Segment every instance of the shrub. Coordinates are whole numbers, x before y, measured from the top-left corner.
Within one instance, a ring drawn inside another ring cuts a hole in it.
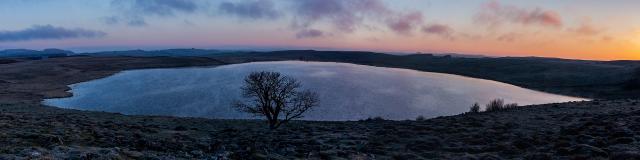
[[[486,105],[486,109],[484,109],[488,112],[497,111],[504,109],[504,100],[502,99],[495,99],[491,101]]]
[[[512,104],[508,104],[504,105],[503,109],[513,109],[518,107],[518,104],[516,103],[510,103]]]
[[[468,112],[472,113],[476,113],[480,112],[480,105],[478,103],[474,103],[470,108],[470,111]]]
[[[379,116],[375,117],[372,119],[375,121],[384,121],[385,119]]]
[[[385,119],[379,116],[375,116],[377,117],[367,117],[369,118],[362,120],[365,121],[369,122],[372,121],[384,121]]]
[[[495,99],[491,101],[486,105],[486,107],[485,111],[489,112],[502,110],[509,109],[513,109],[518,107],[518,104],[516,103],[505,104],[503,99]]]
[[[417,121],[423,121],[427,119],[423,116],[421,115],[417,117],[416,120]]]

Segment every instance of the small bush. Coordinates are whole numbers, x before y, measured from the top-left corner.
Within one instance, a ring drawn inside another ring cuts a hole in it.
[[[468,112],[472,113],[476,113],[480,112],[480,105],[478,103],[474,103],[470,108],[470,111]]]
[[[497,111],[504,109],[504,100],[502,99],[495,99],[491,101],[486,105],[486,109],[484,109],[488,112]]]
[[[513,109],[518,107],[518,104],[516,103],[510,103],[512,104],[508,104],[504,105],[503,109]]]
[[[362,120],[367,122],[376,121],[384,121],[385,119],[379,116],[375,116],[377,117],[367,117],[369,118]]]
[[[184,131],[188,130],[186,127],[182,126],[178,126],[174,128],[174,130],[179,131]]]
[[[495,99],[491,101],[486,105],[486,110],[487,112],[498,111],[508,109],[513,109],[518,107],[518,104],[516,103],[505,104],[503,99]]]
[[[423,116],[421,115],[417,117],[416,120],[417,121],[423,121],[427,119]]]

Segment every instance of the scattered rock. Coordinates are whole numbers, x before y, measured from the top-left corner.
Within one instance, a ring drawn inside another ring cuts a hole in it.
[[[621,138],[617,138],[613,141],[616,143],[619,144],[627,144],[635,142],[635,139],[630,137],[622,137]]]
[[[620,160],[636,160],[640,159],[640,153],[636,151],[626,151],[624,152],[614,152],[611,157],[611,159]]]
[[[179,131],[184,131],[188,130],[186,127],[182,126],[178,126],[174,128],[174,130]]]
[[[605,151],[597,147],[592,146],[584,144],[577,144],[579,145],[572,146],[570,150],[570,153],[573,154],[582,155],[590,157],[607,157],[608,155],[609,154]]]

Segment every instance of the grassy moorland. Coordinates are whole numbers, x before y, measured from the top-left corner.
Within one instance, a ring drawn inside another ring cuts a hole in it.
[[[516,109],[468,114],[417,121],[389,121],[319,122],[295,121],[277,130],[269,130],[263,121],[220,120],[150,116],[130,116],[101,112],[91,112],[63,109],[38,105],[18,104],[2,104],[0,116],[0,159],[43,159],[47,158],[120,159],[308,159],[588,159],[640,159],[640,107],[637,100],[582,102],[528,106]]]

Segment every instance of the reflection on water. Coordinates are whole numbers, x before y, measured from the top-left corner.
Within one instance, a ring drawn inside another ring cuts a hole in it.
[[[397,120],[412,119],[420,115],[430,117],[459,114],[468,110],[471,104],[478,102],[484,104],[495,98],[503,98],[507,102],[517,102],[521,105],[584,100],[582,99],[534,91],[499,82],[438,73],[421,72],[412,70],[377,67],[340,63],[285,61],[287,62],[262,62],[231,65],[209,68],[152,69],[127,71],[102,79],[71,85],[74,97],[45,100],[45,104],[66,108],[114,112],[141,115],[165,115],[233,119],[254,117],[235,111],[230,105],[231,101],[239,97],[243,77],[254,71],[277,71],[300,80],[304,87],[318,92],[320,96],[320,106],[309,112],[304,119],[311,120],[357,120],[377,116]]]

